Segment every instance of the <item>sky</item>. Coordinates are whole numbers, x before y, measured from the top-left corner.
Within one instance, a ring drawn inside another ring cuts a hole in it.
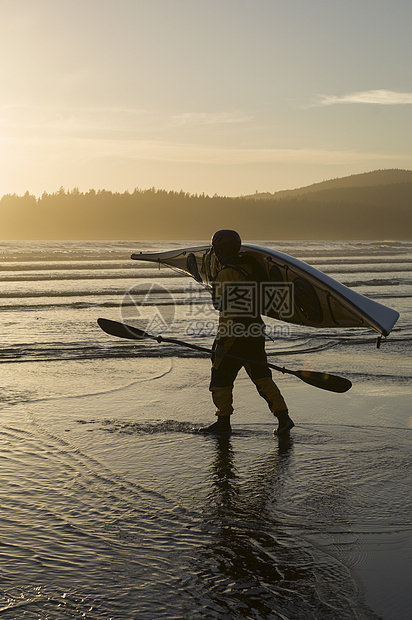
[[[0,195],[29,192],[39,197],[44,191],[104,189],[119,192],[150,188],[232,196],[297,188],[325,180],[380,169],[393,168],[412,169],[412,36],[412,2],[408,0],[179,0],[0,0]]]

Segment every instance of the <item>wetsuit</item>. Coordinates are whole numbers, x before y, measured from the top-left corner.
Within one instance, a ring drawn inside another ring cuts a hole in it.
[[[264,326],[259,307],[259,284],[254,273],[254,266],[241,256],[236,255],[227,259],[214,280],[212,293],[214,306],[219,310],[219,319],[218,334],[213,346],[212,365],[210,388],[217,416],[230,416],[233,412],[233,385],[239,371],[243,366],[255,385],[259,393],[267,402],[270,409],[276,417],[278,413],[287,411],[287,406],[278,388],[272,379],[271,371],[268,366],[256,362],[266,362]],[[227,354],[251,360],[246,363],[228,356]]]

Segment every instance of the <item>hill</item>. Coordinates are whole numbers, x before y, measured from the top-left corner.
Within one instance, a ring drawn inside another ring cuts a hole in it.
[[[268,200],[290,198],[311,194],[327,190],[335,190],[351,188],[360,188],[387,185],[395,185],[403,183],[412,183],[412,171],[399,169],[387,169],[385,170],[378,170],[325,181],[313,184],[300,188],[289,190],[284,190],[272,193],[267,192],[263,193],[258,193],[243,197],[246,198],[263,199]]]
[[[78,239],[193,240],[210,238],[214,231],[221,228],[236,228],[245,240],[278,240],[309,239],[329,240],[360,239],[381,240],[385,239],[412,240],[412,170],[385,170],[326,181],[303,188],[273,194],[268,197],[256,196],[232,198],[216,196],[198,195],[154,189],[120,193],[114,193],[105,190],[81,192],[77,189],[68,192],[63,188],[52,194],[45,193],[38,199],[27,192],[24,196],[6,195],[0,200],[1,238],[5,240],[30,239]]]

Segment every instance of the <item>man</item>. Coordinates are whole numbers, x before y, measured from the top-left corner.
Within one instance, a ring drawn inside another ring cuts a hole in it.
[[[240,255],[241,239],[238,233],[232,230],[218,230],[212,238],[212,249],[221,265],[213,284],[212,295],[215,308],[219,310],[219,320],[218,333],[213,346],[211,378],[210,389],[218,418],[214,424],[201,430],[202,432],[226,434],[231,432],[230,417],[233,412],[233,388],[235,379],[239,371],[243,366],[262,397],[266,400],[273,415],[278,418],[279,423],[274,432],[278,436],[288,433],[294,424],[289,416],[286,404],[278,388],[272,379],[271,371],[265,363],[267,359],[265,348],[264,324],[260,315],[259,284],[256,269],[250,258]]]

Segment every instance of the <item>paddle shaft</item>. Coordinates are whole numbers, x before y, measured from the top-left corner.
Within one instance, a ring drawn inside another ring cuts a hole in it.
[[[147,334],[147,337],[157,340],[158,343],[165,342],[185,346],[185,347],[211,354],[214,352],[210,349],[193,344],[171,338],[160,336],[155,336]],[[243,357],[236,356],[226,353],[225,356],[234,359],[236,359],[245,363],[250,363],[264,365],[269,367],[275,370],[283,373],[296,375],[296,371],[291,370],[277,366],[268,362],[251,360]]]
[[[352,384],[348,379],[329,374],[312,371],[300,370],[296,371],[282,367],[277,366],[266,361],[257,361],[231,355],[228,352],[227,357],[248,363],[264,365],[276,371],[295,376],[308,384],[318,388],[339,393],[345,392],[350,389]],[[211,354],[212,350],[194,344],[160,335],[155,336],[139,329],[122,323],[105,319],[98,319],[99,326],[108,334],[129,339],[139,340],[143,338],[147,338],[155,340],[159,343],[165,342],[178,345]]]

